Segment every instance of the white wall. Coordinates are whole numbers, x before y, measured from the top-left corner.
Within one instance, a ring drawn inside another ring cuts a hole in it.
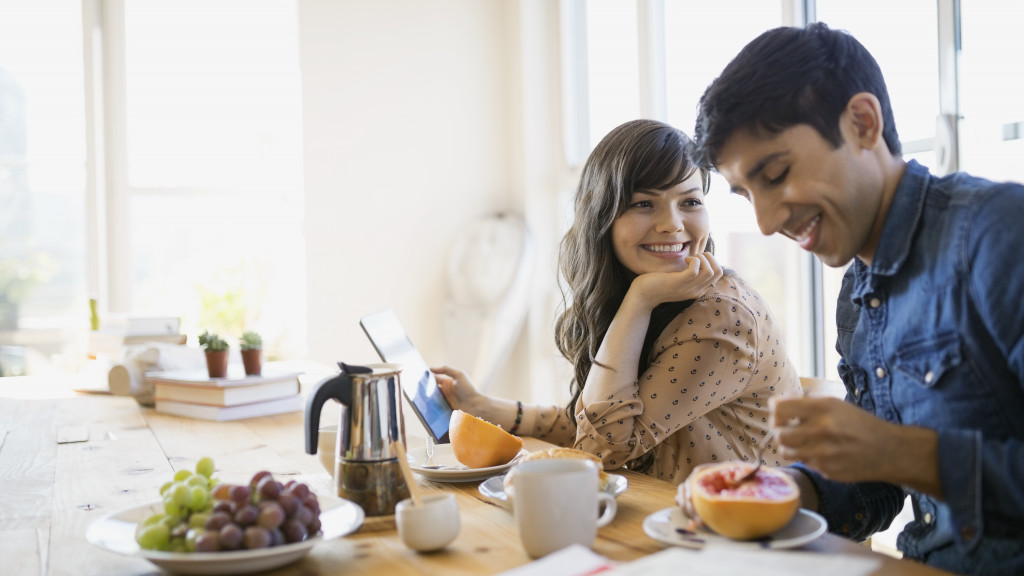
[[[439,0],[428,2],[416,0],[303,0],[299,3],[304,129],[310,359],[323,363],[377,361],[376,355],[358,326],[358,317],[386,306],[394,309],[430,365],[445,363],[441,323],[445,284],[444,261],[459,229],[474,219],[500,209],[525,213],[542,251],[536,283],[539,306],[531,314],[529,334],[522,339],[497,394],[538,399],[523,383],[532,383],[541,400],[557,397],[568,386],[550,373],[553,348],[551,305],[558,184],[565,179],[558,158],[557,91],[557,51],[550,52],[558,4],[539,0]]]

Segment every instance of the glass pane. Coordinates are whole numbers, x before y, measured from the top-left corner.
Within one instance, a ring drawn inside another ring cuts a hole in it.
[[[295,0],[135,0],[126,3],[126,46],[129,179],[134,187],[192,187],[225,189],[279,196],[295,193],[302,162],[297,23]]]
[[[807,337],[811,311],[806,259],[795,244],[780,236],[765,237],[760,233],[751,204],[730,192],[724,179],[713,173],[711,191],[707,198],[718,259],[726,266],[733,268],[765,298],[783,329],[790,355],[801,374],[809,374],[813,368],[812,344]],[[667,102],[669,122],[692,135],[698,102],[705,89],[744,45],[766,30],[782,25],[782,3],[759,0],[732,1],[727,4],[729,14],[743,14],[743,18],[730,18],[727,26],[705,25],[722,20],[725,3],[713,1],[700,2],[677,0],[665,0],[666,73]]]
[[[54,0],[0,3],[0,376],[44,372],[54,367],[67,368],[84,359],[84,334],[88,327],[88,297],[86,293],[84,131],[82,28],[79,3]]]
[[[961,27],[962,49],[959,62],[960,105],[963,118],[960,127],[960,160],[962,169],[990,179],[1024,181],[1024,119],[1024,52],[1020,38],[1020,25],[1024,18],[1024,6],[1020,3],[988,2],[961,2]]]
[[[637,20],[637,3],[618,0],[588,0],[585,5],[587,14],[588,92],[590,111],[590,148],[594,147],[608,132],[623,122],[637,118],[640,113]]]
[[[262,333],[267,358],[296,357],[305,353],[305,256],[303,222],[301,110],[296,2],[292,0],[188,0],[134,0],[126,4],[128,119],[131,185],[132,311],[138,314],[168,314],[182,317],[182,328],[192,339],[205,329],[217,332],[233,345],[244,329],[254,329]]]
[[[909,0],[898,2],[887,0],[860,0],[856,2],[845,0],[817,0],[817,18],[834,29],[844,29],[854,35],[872,54],[879,63],[887,84],[901,142],[933,139],[935,131],[936,119],[939,112],[938,56],[938,32],[936,0]]]
[[[747,43],[763,32],[783,24],[781,3],[763,0],[732,0],[726,3],[718,1],[665,0],[666,83],[668,122],[691,135],[695,124],[698,101],[706,88]]]
[[[817,0],[817,17],[834,29],[844,29],[854,35],[872,54],[878,62],[886,81],[900,138],[906,148],[916,150],[903,154],[906,159],[912,158],[927,166],[935,166],[934,141],[936,120],[939,110],[937,6],[934,0],[909,0],[905,2],[894,2],[883,0],[865,0],[853,3],[840,0]],[[823,283],[825,378],[838,379],[836,343],[835,309],[845,267],[836,269],[823,266]]]

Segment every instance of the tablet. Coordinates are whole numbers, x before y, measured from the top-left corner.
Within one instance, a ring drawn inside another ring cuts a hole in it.
[[[447,443],[449,424],[452,410],[436,383],[435,377],[418,351],[413,345],[404,329],[391,309],[386,309],[360,318],[360,325],[383,361],[401,365],[402,371],[399,378],[402,386],[404,396],[423,425],[436,443]]]

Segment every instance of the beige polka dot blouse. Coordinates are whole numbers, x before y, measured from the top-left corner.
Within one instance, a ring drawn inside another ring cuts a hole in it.
[[[599,403],[583,406],[582,399],[576,405],[577,428],[570,423],[562,408],[554,406],[525,406],[522,432],[561,445],[572,445],[602,457],[606,469],[615,469],[651,450],[656,457],[649,475],[676,483],[685,479],[693,468],[702,463],[755,458],[758,447],[770,431],[768,397],[800,395],[799,377],[790,362],[776,322],[763,299],[732,271],[726,271],[715,292],[705,295],[673,319],[654,343],[650,367],[635,381],[631,381]],[[766,465],[786,465],[773,446],[765,454]]]

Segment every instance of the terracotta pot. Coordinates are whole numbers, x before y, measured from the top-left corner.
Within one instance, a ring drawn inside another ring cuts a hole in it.
[[[251,350],[242,350],[241,354],[245,372],[246,375],[261,375],[261,349],[253,349]]]
[[[208,372],[210,378],[223,378],[227,376],[228,358],[228,350],[222,351],[205,351],[206,360]]]

